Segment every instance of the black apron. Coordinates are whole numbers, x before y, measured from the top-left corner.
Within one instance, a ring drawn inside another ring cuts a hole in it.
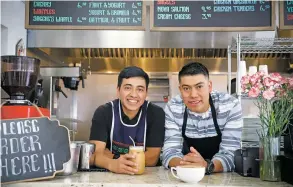
[[[204,159],[212,159],[212,158],[219,150],[219,148],[221,141],[222,134],[220,130],[217,122],[216,111],[210,94],[209,99],[209,103],[211,107],[212,115],[213,120],[215,128],[217,132],[217,136],[212,137],[200,138],[190,138],[185,135],[186,128],[188,115],[187,112],[187,108],[185,108],[183,125],[182,130],[183,144],[182,153],[185,155],[189,153],[190,152],[190,148],[191,146],[195,148],[201,155]]]

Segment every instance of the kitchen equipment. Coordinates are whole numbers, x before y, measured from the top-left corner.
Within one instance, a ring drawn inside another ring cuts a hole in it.
[[[24,56],[1,56],[1,86],[4,91],[10,96],[10,99],[5,101],[1,106],[1,115],[0,119],[6,119],[25,118],[45,116],[50,117],[49,109],[38,107],[27,99],[28,95],[35,87],[37,83],[37,77],[39,76],[40,66],[40,60],[35,58]]]
[[[11,100],[24,100],[26,95],[32,90],[33,90],[37,82],[37,78],[39,74],[40,68],[40,60],[35,58],[28,57],[22,56],[1,56],[1,86],[4,91],[9,95]]]
[[[86,79],[86,74],[85,70],[80,67],[51,67],[53,66],[45,67],[44,66],[40,68],[40,73],[43,79],[42,83],[43,89],[43,97],[47,104],[49,109],[50,109],[50,113],[52,117],[60,118],[59,114],[60,112],[59,108],[60,104],[59,99],[60,101],[60,96],[66,98],[71,101],[72,101],[69,106],[70,110],[70,118],[77,118],[77,100],[72,97],[76,94],[75,92],[78,88],[78,84],[80,80]],[[62,89],[62,81],[63,79],[64,87],[69,88],[72,92],[66,90],[66,94]],[[65,109],[68,110],[68,108]],[[84,82],[83,85],[84,87]]]
[[[288,183],[293,185],[292,171],[293,165],[293,154],[290,154],[279,156],[279,160],[281,161],[281,180]]]
[[[234,154],[235,172],[241,175],[241,176],[250,177],[255,177],[259,178],[259,159],[258,161],[259,155],[259,149],[258,147],[254,147],[252,148],[244,148],[236,150]]]
[[[83,142],[72,142],[71,141],[70,146],[71,157],[69,161],[63,165],[63,172],[57,174],[60,175],[70,175],[76,173],[78,168],[79,163],[80,153],[81,143]]]
[[[86,87],[85,86],[84,84],[84,80],[83,76],[79,76],[81,77],[62,77],[62,79],[64,83],[64,87],[69,89],[72,90],[78,90],[78,86],[80,81],[82,81],[82,88]]]
[[[85,143],[81,144],[80,158],[79,165],[79,170],[90,170],[90,160],[92,155],[94,154],[95,150],[95,144],[89,143]]]

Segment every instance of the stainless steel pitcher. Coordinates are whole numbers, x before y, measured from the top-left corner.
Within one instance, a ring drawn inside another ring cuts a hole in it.
[[[79,142],[71,142],[70,144],[70,148],[71,156],[70,160],[64,164],[63,165],[63,172],[56,174],[59,175],[70,175],[76,173],[78,168],[79,163],[80,153],[81,143]]]
[[[84,143],[82,144],[81,145],[80,157],[79,168],[81,170],[86,170],[90,169],[90,159],[93,154],[94,154],[95,150],[95,144],[89,143]]]

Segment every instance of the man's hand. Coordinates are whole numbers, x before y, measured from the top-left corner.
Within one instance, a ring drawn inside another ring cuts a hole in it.
[[[134,175],[137,171],[138,173],[137,165],[136,163],[130,160],[131,159],[135,158],[135,155],[127,154],[123,155],[120,155],[120,157],[112,162],[111,163],[109,167],[109,170],[115,173],[126,174]]]
[[[182,161],[180,161],[180,165],[194,165],[203,167],[207,167],[207,163],[197,150],[192,147],[190,147],[190,153],[189,153],[183,157]]]

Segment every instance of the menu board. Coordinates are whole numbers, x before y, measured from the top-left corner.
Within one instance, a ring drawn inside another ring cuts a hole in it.
[[[164,31],[238,31],[261,30],[274,30],[275,25],[275,21],[274,17],[275,13],[274,8],[276,2],[264,0],[224,0],[202,1],[161,0],[155,0],[151,8],[151,30]]]
[[[130,0],[110,1],[105,1],[26,1],[26,29],[96,29],[121,29],[144,30],[145,10],[144,2],[136,0],[128,1]]]
[[[281,2],[280,3],[280,12],[279,10],[280,16],[280,29],[293,29],[293,0],[285,0]]]

